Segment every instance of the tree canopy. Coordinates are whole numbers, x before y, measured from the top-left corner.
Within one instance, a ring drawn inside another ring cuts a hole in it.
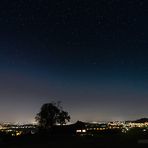
[[[68,113],[69,112],[64,111],[61,106],[59,102],[58,103],[54,103],[54,102],[52,103],[47,103],[43,104],[40,111],[36,116],[35,118],[38,123],[40,127],[45,128],[50,128],[57,124],[63,125],[64,124],[65,124],[70,121],[70,117]]]

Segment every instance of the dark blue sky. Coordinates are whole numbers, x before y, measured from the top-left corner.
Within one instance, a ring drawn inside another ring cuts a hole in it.
[[[147,10],[148,2],[145,0],[83,0],[50,0],[2,0],[0,3],[0,91],[0,121],[32,121],[43,103],[54,101],[62,101],[63,106],[71,115],[72,121],[81,120],[87,121],[118,120],[134,119],[148,116],[147,106],[148,100],[148,33],[148,8]]]

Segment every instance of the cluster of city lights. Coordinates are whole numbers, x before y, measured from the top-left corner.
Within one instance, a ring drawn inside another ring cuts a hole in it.
[[[35,133],[36,129],[36,125],[30,124],[26,124],[22,125],[18,124],[2,123],[4,124],[0,124],[0,132],[4,132],[10,134],[12,136],[19,136],[24,134],[31,133],[31,134]]]
[[[133,122],[129,122],[113,121],[115,122],[102,123],[104,124],[100,123],[87,123],[85,124],[85,128],[79,129],[76,130],[76,133],[79,134],[86,134],[93,131],[98,131],[111,130],[118,129],[122,131],[123,133],[127,133],[130,129],[135,128],[139,128],[143,129],[144,132],[147,131],[148,127],[148,122],[140,123]]]

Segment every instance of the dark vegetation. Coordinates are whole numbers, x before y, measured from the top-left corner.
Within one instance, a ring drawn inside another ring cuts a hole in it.
[[[54,131],[58,130],[58,131],[57,133],[53,132],[52,134],[50,130],[45,132],[40,132],[33,135],[30,134],[17,137],[13,137],[9,135],[1,135],[0,147],[11,148],[37,148],[41,147],[46,148],[50,147],[53,148],[66,147],[64,148],[79,147],[91,148],[89,147],[97,148],[106,147],[104,148],[113,147],[147,147],[147,144],[139,144],[137,140],[142,139],[148,138],[148,133],[144,134],[137,129],[134,129],[125,134],[124,134],[117,130],[108,131],[100,132],[100,133],[93,136],[87,135],[83,136],[79,136],[75,134],[74,133],[74,129],[76,128],[73,124],[73,126],[64,127],[64,129],[61,128],[63,127],[57,127],[59,128],[52,130]],[[67,131],[64,134],[63,131]]]
[[[53,103],[49,103],[43,104],[40,111],[36,116],[35,118],[38,123],[39,127],[43,129],[48,129],[56,125],[57,124],[63,125],[70,121],[70,116],[67,114],[69,113],[63,110],[61,105],[60,102],[55,103],[54,101]]]
[[[18,136],[12,136],[11,134],[3,132],[0,133],[0,147],[9,148],[73,148],[71,147],[78,148],[82,147],[87,148],[105,148],[116,147],[120,148],[131,147],[133,148],[146,147],[148,146],[148,144],[143,144],[139,143],[139,140],[144,139],[148,139],[148,131],[143,132],[143,130],[139,128],[135,128],[131,129],[126,133],[122,133],[121,129],[110,129],[102,131],[95,132],[91,132],[88,134],[80,135],[76,133],[77,128],[78,129],[84,129],[85,125],[85,123],[79,121],[74,124],[68,125],[64,125],[66,122],[70,120],[70,115],[69,117],[68,112],[64,111],[60,105],[61,104],[55,103],[46,103],[48,104],[44,104],[41,108],[41,111],[37,114],[36,118],[38,122],[38,132],[34,133],[35,134],[28,133]],[[60,125],[56,125],[58,122]]]

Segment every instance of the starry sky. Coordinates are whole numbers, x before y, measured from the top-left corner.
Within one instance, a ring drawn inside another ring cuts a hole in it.
[[[143,117],[148,117],[148,112],[147,108],[148,100],[148,21],[148,4],[147,0],[12,0],[1,0],[0,3],[0,121],[23,122],[33,122],[35,116],[39,111],[42,104],[53,101],[61,101],[64,109],[68,111],[71,116],[71,121],[74,122],[78,120],[87,121],[99,121],[135,119]]]

